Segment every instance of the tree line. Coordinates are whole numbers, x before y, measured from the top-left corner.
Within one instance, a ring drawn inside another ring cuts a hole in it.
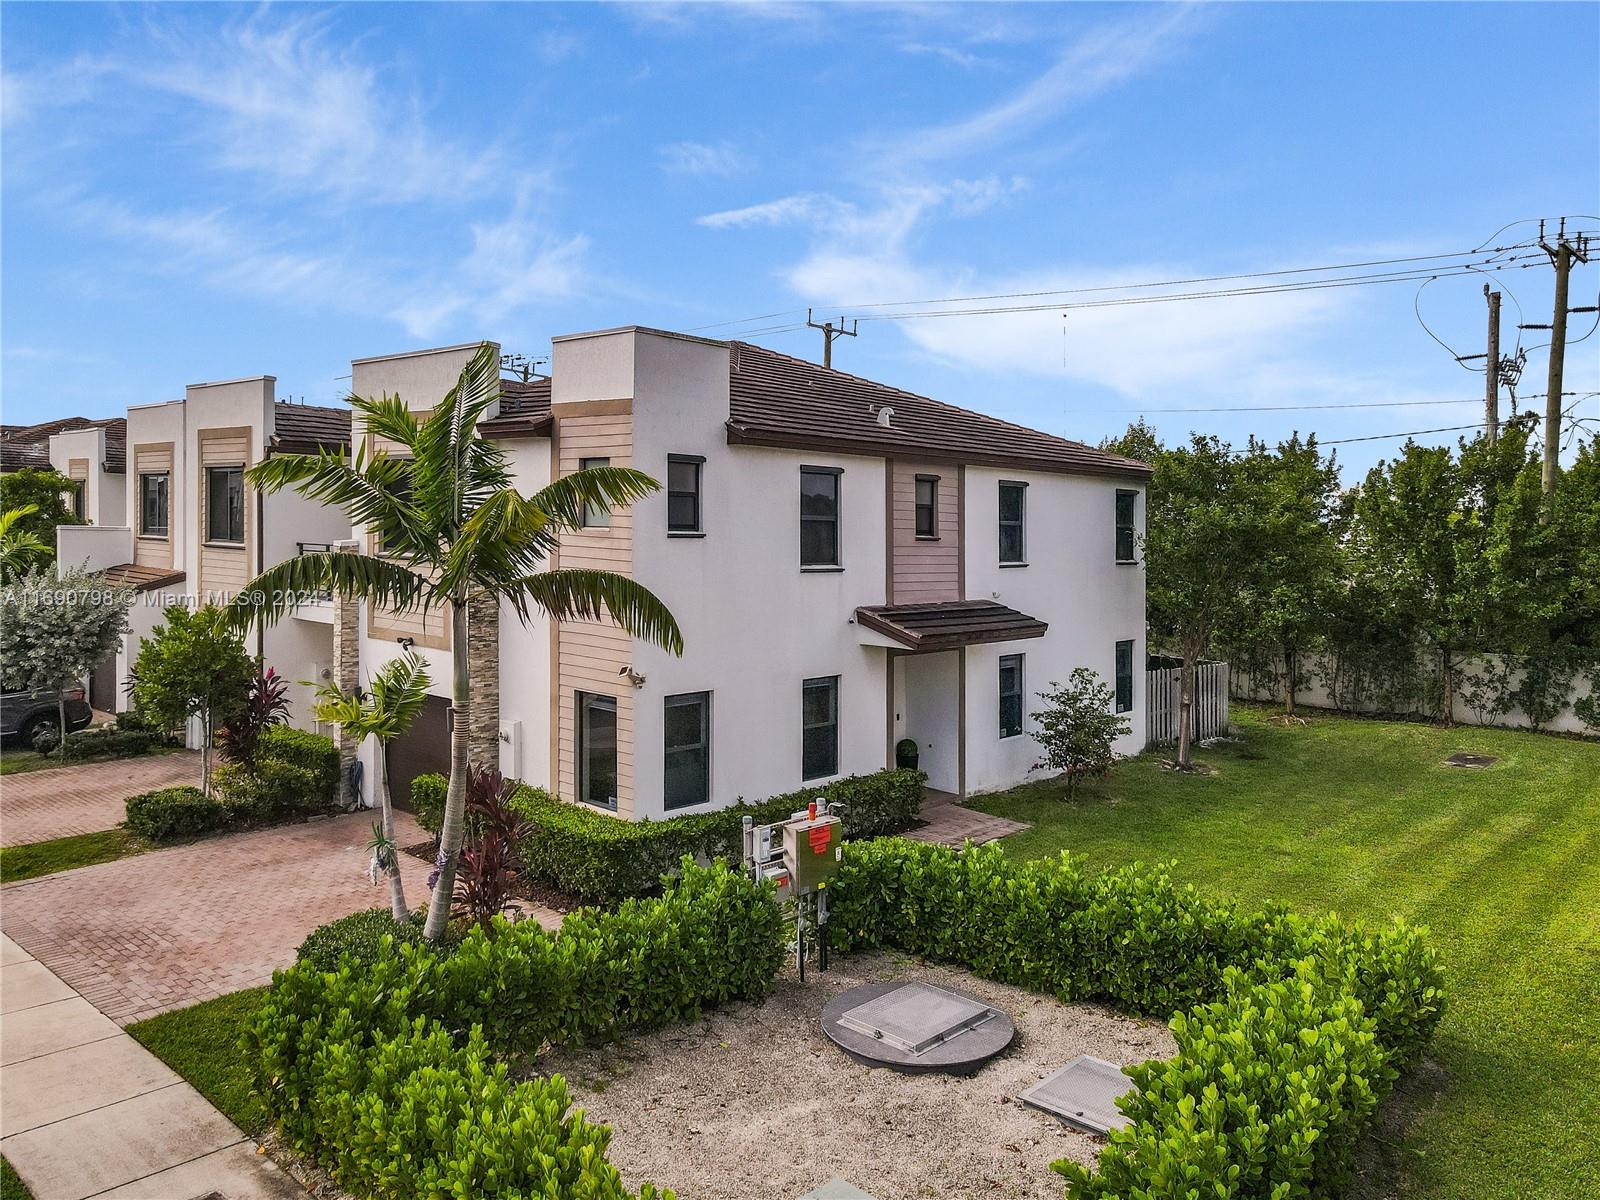
[[[1147,567],[1149,645],[1182,660],[1180,766],[1190,766],[1189,725],[1196,662],[1219,655],[1256,679],[1271,679],[1290,717],[1314,669],[1339,708],[1425,713],[1447,722],[1455,718],[1458,696],[1482,718],[1519,710],[1541,728],[1572,704],[1581,720],[1600,733],[1600,439],[1584,438],[1551,496],[1541,490],[1541,460],[1523,424],[1440,448],[1410,442],[1352,486],[1342,486],[1335,455],[1297,434],[1274,445],[1252,437],[1241,452],[1215,436],[1195,435],[1169,447],[1141,420],[1104,447],[1152,464],[1142,551]],[[1587,677],[1588,693],[1572,703],[1573,682]]]

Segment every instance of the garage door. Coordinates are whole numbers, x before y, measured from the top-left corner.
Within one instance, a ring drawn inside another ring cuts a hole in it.
[[[391,744],[389,761],[391,794],[394,805],[410,810],[410,782],[418,775],[432,773],[448,775],[450,764],[450,749],[448,719],[449,702],[447,698],[429,695],[407,731]]]

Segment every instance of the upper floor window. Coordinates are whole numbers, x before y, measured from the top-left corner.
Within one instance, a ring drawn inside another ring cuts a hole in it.
[[[917,475],[915,481],[915,536],[919,538],[935,539],[939,536],[937,516],[937,507],[939,476]]]
[[[582,527],[587,528],[608,528],[612,522],[609,508],[600,504],[585,503],[582,515]],[[607,467],[611,464],[609,457],[580,458],[580,470],[587,470],[595,468]]]
[[[68,501],[73,515],[80,521],[85,520],[86,481],[76,481],[68,494]]]
[[[667,476],[668,532],[676,534],[702,533],[701,481],[704,458],[694,456],[669,454]]]
[[[1024,655],[1017,654],[999,656],[999,737],[1006,738],[1020,735],[1023,731],[1024,688],[1023,681]]]
[[[836,567],[840,565],[839,542],[840,482],[842,471],[836,468],[802,467],[800,473],[800,560],[802,567]]]
[[[169,472],[152,472],[139,474],[139,531],[142,536],[167,537],[169,529],[168,516]]]
[[[998,528],[999,562],[1003,564],[1025,564],[1025,503],[1027,484],[1013,481],[1000,481],[998,493]]]
[[[1115,673],[1115,712],[1122,713],[1131,711],[1133,704],[1133,660],[1134,642],[1130,640],[1116,642]]]
[[[232,466],[215,466],[206,468],[206,540],[210,542],[244,543],[244,496],[243,465]]]
[[[808,679],[803,682],[802,717],[802,780],[808,780],[838,774],[838,718],[839,676]]]
[[[1132,563],[1135,559],[1136,540],[1135,531],[1135,512],[1137,493],[1132,491],[1118,490],[1116,494],[1115,521],[1115,547],[1116,561],[1120,563]]]
[[[710,693],[701,692],[664,697],[664,807],[672,809],[705,803],[709,798]]]
[[[402,471],[396,478],[390,488],[391,494],[404,506],[409,506],[413,497],[413,460],[406,458],[395,459],[402,465]],[[403,529],[379,529],[378,534],[378,546],[380,554],[395,555],[403,552]]]

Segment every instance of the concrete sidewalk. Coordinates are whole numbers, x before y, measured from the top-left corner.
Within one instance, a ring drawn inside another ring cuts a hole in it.
[[[298,1185],[256,1150],[256,1145],[187,1083],[9,938],[0,934],[0,1148],[38,1200],[191,1200],[216,1194],[228,1200],[290,1200],[303,1194]]]

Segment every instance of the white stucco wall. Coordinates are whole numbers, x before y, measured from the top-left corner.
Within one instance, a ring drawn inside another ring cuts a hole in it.
[[[552,709],[550,701],[551,637],[549,620],[537,613],[525,624],[509,604],[501,605],[499,639],[500,707],[500,769],[503,774],[542,787],[549,787]],[[509,440],[503,444],[517,489],[526,496],[545,486],[550,481],[551,447],[547,438]]]
[[[97,426],[53,434],[48,441],[48,450],[51,466],[62,475],[69,475],[69,465],[72,459],[87,460],[88,472],[84,489],[84,517],[91,525],[120,526],[126,522],[126,474],[107,471],[105,467],[105,429]]]

